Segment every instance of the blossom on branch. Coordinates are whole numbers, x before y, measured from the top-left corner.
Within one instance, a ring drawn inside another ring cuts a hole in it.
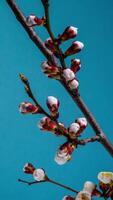
[[[81,66],[81,63],[79,59],[72,59],[71,61],[71,65],[70,69],[75,73],[80,70]]]
[[[43,181],[47,179],[47,177],[45,173],[44,169],[40,168],[36,169],[31,163],[28,163],[24,165],[23,169],[24,173],[31,174],[32,174],[34,179],[37,181]]]
[[[78,28],[72,26],[68,26],[61,35],[60,34],[58,39],[62,42],[63,41],[65,41],[69,39],[73,38],[77,36],[77,34],[78,30],[77,32]]]
[[[38,124],[38,128],[39,126],[40,130],[47,131],[55,132],[56,128],[57,128],[57,124],[48,117],[43,117]]]
[[[42,71],[50,78],[59,79],[60,81],[60,75],[61,71],[59,67],[58,67],[50,64],[46,61],[42,63],[41,68],[42,66]]]
[[[59,104],[59,100],[56,98],[52,96],[49,96],[47,99],[46,103],[50,111],[52,116],[54,117],[58,117],[59,113],[58,112]]]
[[[39,107],[32,104],[28,102],[22,102],[19,106],[19,111],[23,114],[27,114],[31,113],[32,114],[41,113],[40,105]]]
[[[30,163],[26,163],[23,168],[24,173],[30,174],[34,174],[33,173],[35,170],[34,166]]]
[[[74,41],[76,42],[73,42],[71,46],[68,48],[64,54],[65,59],[67,56],[70,56],[79,52],[83,49],[84,45],[83,43],[79,41]]]
[[[79,85],[79,83],[77,79],[74,79],[68,83],[69,88],[72,90],[78,89]]]
[[[41,19],[34,15],[31,15],[27,17],[26,20],[28,26],[32,27],[33,26],[38,26],[36,25],[40,26],[43,26],[45,22],[45,18],[43,16]]]
[[[39,169],[35,169],[33,173],[33,178],[37,181],[41,181],[46,180],[46,178],[45,171],[41,168]]]
[[[64,69],[63,72],[63,77],[65,78],[66,82],[73,80],[75,78],[75,74],[74,73],[71,69],[67,68],[68,69]]]
[[[80,191],[77,195],[75,199],[76,200],[91,200],[91,194],[85,191]]]
[[[63,165],[64,164],[71,159],[71,155],[76,147],[76,144],[74,144],[70,142],[67,142],[62,145],[60,147],[57,152],[56,156],[55,157],[55,162],[60,165]]]
[[[57,46],[60,42],[58,40],[54,41],[49,37],[50,38],[47,38],[45,42],[45,46],[52,52],[53,52],[53,54],[57,56],[57,49],[56,44]]]

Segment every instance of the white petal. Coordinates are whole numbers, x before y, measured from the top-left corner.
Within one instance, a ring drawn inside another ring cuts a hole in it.
[[[41,181],[45,179],[45,173],[43,169],[36,169],[35,171],[34,169],[33,176],[36,181]]]

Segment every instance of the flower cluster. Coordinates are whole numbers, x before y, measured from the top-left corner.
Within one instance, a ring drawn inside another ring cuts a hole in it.
[[[78,29],[77,28],[72,26],[68,26],[64,31],[63,33],[58,35],[58,38],[54,39],[54,42],[52,38],[50,38],[46,39],[45,44],[46,47],[57,57],[58,57],[58,49],[57,47],[63,42],[76,37],[78,32]],[[63,55],[65,59],[68,56],[70,56],[79,52],[83,49],[84,45],[82,42],[78,41],[74,41],[70,47],[65,51]]]
[[[76,196],[77,197],[65,196],[64,196],[62,200],[91,200],[92,198],[92,196],[100,197],[104,197],[106,199],[110,197],[113,197],[113,173],[111,172],[101,172],[98,174],[99,186],[102,191],[98,190],[96,185],[90,181],[86,181],[84,184],[84,185],[83,189],[79,192],[78,193]]]
[[[32,174],[34,179],[37,181],[44,181],[48,178],[47,177],[45,173],[44,169],[41,168],[37,169],[30,163],[29,163],[25,164],[25,166],[23,168],[24,173],[31,174]]]
[[[45,23],[45,19],[43,16],[41,19],[36,16],[32,14],[33,15],[28,16],[26,19],[26,21],[27,25],[31,27],[36,26],[43,26]]]
[[[41,68],[42,66],[42,71],[50,78],[52,78],[60,80],[61,69],[58,67],[50,64],[48,63],[50,62],[46,61],[42,63]]]

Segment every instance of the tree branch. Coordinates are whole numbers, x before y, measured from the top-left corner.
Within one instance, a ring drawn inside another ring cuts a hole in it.
[[[95,132],[100,138],[100,142],[111,155],[113,158],[113,146],[107,138],[105,134],[104,134],[102,130],[99,126],[94,117],[88,109],[84,102],[83,101],[78,93],[73,92],[69,89],[67,85],[64,81],[60,81],[60,82],[64,87],[67,91],[74,101],[78,106],[80,109],[84,114],[90,124]],[[6,0],[6,1],[12,10],[15,15],[17,19],[21,24],[24,28],[28,34],[30,38],[34,43],[37,46],[47,59],[48,60],[54,65],[57,65],[56,60],[53,54],[47,49],[42,41],[33,29],[33,28],[27,26],[26,19],[25,17],[17,6],[14,0]]]

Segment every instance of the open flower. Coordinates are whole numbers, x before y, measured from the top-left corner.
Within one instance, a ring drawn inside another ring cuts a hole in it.
[[[68,68],[63,70],[63,75],[65,79],[67,82],[73,80],[75,78],[75,74],[74,73],[71,69]]]
[[[76,41],[74,42],[73,42],[71,46],[68,48],[64,54],[64,57],[66,57],[74,54],[79,52],[83,49],[84,45],[82,42]]]
[[[33,26],[37,26],[35,25],[41,26],[42,25],[43,26],[45,22],[45,20],[43,16],[42,19],[40,19],[36,16],[35,15],[31,15],[26,18],[27,25],[32,27]]]
[[[63,34],[59,35],[59,40],[61,41],[65,41],[69,39],[73,38],[77,36],[77,31],[78,29],[77,28],[72,26],[68,26],[64,31]]]
[[[79,59],[72,59],[71,61],[71,65],[70,69],[75,73],[80,70],[81,66],[81,63]]]
[[[56,66],[52,65],[51,65],[46,61],[44,62],[43,62],[41,66],[43,71],[49,78],[60,79],[60,68]]]
[[[62,200],[74,200],[76,199],[70,196],[64,196]]]
[[[71,155],[74,150],[76,146],[73,144],[69,142],[67,142],[62,145],[60,147],[57,152],[56,156],[55,157],[55,162],[60,165],[63,165],[64,164],[71,159]]]
[[[111,172],[100,172],[98,175],[98,180],[103,183],[106,184],[110,184],[113,180],[113,173]]]
[[[52,96],[48,96],[47,101],[48,102],[46,102],[48,107],[51,112],[57,113],[58,111],[59,106],[59,102],[58,99]]]
[[[55,132],[56,128],[57,128],[57,124],[48,117],[43,117],[40,121],[38,125],[38,126],[41,130],[48,131]]]
[[[41,168],[39,169],[35,169],[33,173],[33,178],[37,181],[41,181],[46,180],[46,178],[45,171]]]
[[[19,111],[23,114],[29,114],[29,113],[33,114],[37,113],[41,113],[41,111],[40,107],[38,107],[28,102],[22,102],[19,106]]]
[[[26,163],[23,168],[24,173],[31,174],[33,174],[35,170],[34,166],[30,163]]]

